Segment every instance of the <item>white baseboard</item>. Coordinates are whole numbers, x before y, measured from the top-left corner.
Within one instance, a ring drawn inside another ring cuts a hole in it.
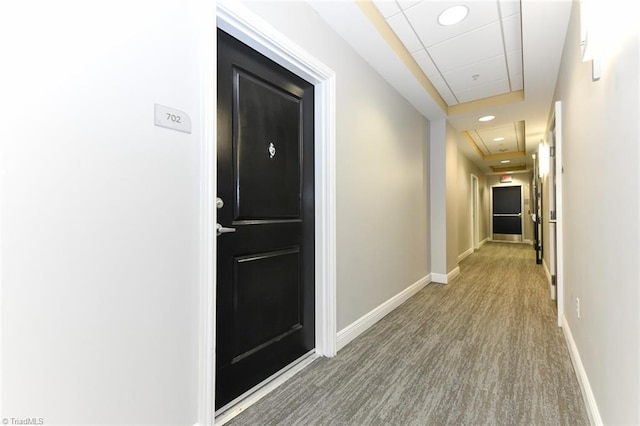
[[[457,267],[451,271],[445,275],[446,274],[432,273],[431,276],[431,281],[436,283],[445,284],[449,283],[449,282],[460,274],[460,269],[461,268]]]
[[[472,246],[471,248],[470,248],[458,256],[458,262],[460,262],[470,255],[474,253],[474,250]]]
[[[337,350],[339,351],[350,342],[363,333],[381,319],[418,292],[432,280],[432,274],[429,274],[410,286],[406,289],[391,298],[360,318],[337,333]]]
[[[447,274],[447,283],[449,282],[460,274],[460,272],[461,272],[459,267],[457,267],[451,271]]]
[[[581,388],[587,411],[591,425],[599,426],[603,424],[592,389],[591,388],[587,375],[581,360],[580,355],[574,340],[566,318],[564,316],[562,329],[569,349],[570,356],[579,384]]]
[[[533,245],[533,241],[529,239],[525,239],[524,238],[523,243],[525,243],[529,245]]]
[[[488,237],[484,239],[479,243],[479,246],[480,248],[488,242],[490,241],[489,237]]]
[[[548,267],[543,257],[542,262],[543,269],[544,271],[546,276],[549,283],[550,284],[551,284],[552,278]]]
[[[556,301],[557,297],[557,288],[552,285],[552,277],[550,273],[549,269],[543,257],[542,262],[543,270],[544,270],[549,286],[551,299]]]
[[[447,274],[433,273],[431,275],[431,281],[435,283],[445,284],[448,282],[447,278]]]

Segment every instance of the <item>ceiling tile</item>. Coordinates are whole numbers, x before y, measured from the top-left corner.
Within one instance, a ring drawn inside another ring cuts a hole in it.
[[[521,74],[517,74],[519,75],[514,75],[510,76],[511,86],[511,90],[513,91],[522,90],[523,88],[523,75]]]
[[[476,130],[475,130],[467,132],[472,139],[477,147],[481,150],[483,154],[487,155],[490,154],[490,153],[485,144],[483,140]]]
[[[438,92],[442,95],[447,93],[451,93],[450,89],[447,85],[444,79],[439,75],[435,75],[429,78],[429,79]]]
[[[499,22],[494,23],[438,44],[427,49],[432,58],[437,65],[441,72],[445,73],[483,60],[503,54],[504,52],[502,40],[502,35]]]
[[[374,4],[380,12],[386,19],[396,14],[401,12],[401,10],[397,3],[393,0],[373,0]]]
[[[520,0],[499,0],[500,12],[502,18],[504,18],[515,14],[520,13]]]
[[[506,152],[520,152],[524,151],[524,147],[522,144],[524,137],[524,121],[499,126],[476,129],[475,132],[487,148],[488,151],[492,154],[498,154]],[[497,141],[493,140],[500,137],[505,139]]]
[[[448,106],[453,106],[458,104],[458,102],[453,95],[454,94],[448,93],[442,95],[443,100],[447,103]]]
[[[454,93],[460,102],[462,103],[497,95],[509,92],[509,83],[507,79],[489,83],[485,85],[462,91],[455,91]]]
[[[489,153],[491,154],[514,153],[519,151],[515,142],[507,143],[502,142],[499,144],[488,144],[487,148]]]
[[[517,50],[522,50],[521,30],[521,26],[520,13],[507,18],[503,20],[503,28],[505,43],[505,47],[507,52],[511,52]]]
[[[475,63],[469,66],[457,69],[444,74],[444,78],[453,92],[455,93],[476,87],[485,85],[491,82],[499,80],[504,80],[508,78],[506,65],[504,56],[500,55],[487,60]],[[477,76],[474,80],[473,76]]]
[[[422,0],[398,0],[397,2],[403,10],[405,10],[410,8],[413,6],[419,4],[417,3],[421,3]]]
[[[434,75],[438,75],[440,73],[427,53],[424,49],[414,53],[413,56],[414,59],[428,78]]]
[[[494,145],[516,140],[516,135],[513,123],[509,123],[509,124],[497,126],[478,129],[476,130],[479,136],[484,140],[486,144],[494,144]],[[493,142],[493,139],[498,137],[503,137],[506,138],[502,141]]]
[[[489,144],[488,149],[490,153],[491,154],[512,153],[519,152],[519,151],[516,144],[514,143],[501,143],[500,145],[494,144],[496,145],[490,145]]]
[[[423,48],[423,46],[403,14],[398,14],[386,20],[403,43],[409,52],[415,52]]]
[[[454,3],[457,5],[465,5],[469,10],[467,17],[457,25],[447,26],[440,25],[437,21],[438,16],[445,10],[453,5],[451,1],[425,1],[405,11],[407,17],[425,46],[428,47],[499,20],[498,6],[496,1],[481,1],[467,0]]]
[[[522,59],[521,50],[517,50],[507,54],[507,61],[509,69],[509,74],[513,76],[513,75],[522,74]]]

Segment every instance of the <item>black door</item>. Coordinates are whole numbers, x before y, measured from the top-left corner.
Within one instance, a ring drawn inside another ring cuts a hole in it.
[[[217,239],[216,407],[219,408],[314,348],[314,233],[313,86],[218,29],[217,171],[218,196],[224,204],[218,211],[218,222],[223,228]]]
[[[506,187],[493,187],[493,240],[522,241],[522,224],[521,201],[521,186],[510,186]]]

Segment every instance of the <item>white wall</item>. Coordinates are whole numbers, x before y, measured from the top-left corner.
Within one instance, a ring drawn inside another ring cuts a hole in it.
[[[571,330],[604,424],[640,424],[640,273],[638,260],[640,256],[640,178],[639,174],[640,118],[640,61],[636,2],[601,2],[607,7],[597,13],[597,23],[604,24],[605,48],[601,54],[602,76],[598,82],[591,81],[591,64],[581,62],[579,40],[580,29],[578,3],[574,2],[555,98],[562,101],[564,176],[564,247],[565,307],[566,323]],[[576,315],[576,298],[580,298],[581,318]]]
[[[428,122],[322,20],[314,9],[302,2],[261,1],[245,3],[250,9],[336,72],[337,94],[336,163],[337,187],[337,311],[339,331],[430,273],[428,234],[428,146],[429,131]]]
[[[187,3],[169,1],[47,2],[21,1],[4,4],[0,24],[2,50],[0,120],[2,333],[1,338],[1,418],[41,417],[46,424],[194,424],[197,420],[198,382],[199,236],[200,93],[197,23],[203,13]],[[154,102],[176,107],[192,115],[193,133],[186,134],[153,126]]]

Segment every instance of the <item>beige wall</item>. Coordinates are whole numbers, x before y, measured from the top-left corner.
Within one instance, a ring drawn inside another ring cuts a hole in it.
[[[488,229],[489,237],[491,238],[492,227],[491,222],[491,202],[492,186],[501,186],[518,185],[522,186],[523,204],[523,238],[524,242],[532,243],[534,239],[534,224],[529,213],[530,213],[533,207],[531,200],[531,192],[530,188],[531,184],[531,172],[526,172],[524,173],[514,173],[512,176],[512,182],[503,184],[500,183],[500,179],[501,175],[487,175],[488,205]]]
[[[582,63],[580,53],[580,27],[578,2],[574,2],[555,98],[562,102],[562,127],[564,182],[564,304],[566,323],[571,330],[601,417],[604,424],[640,424],[640,193],[640,128],[640,77],[639,27],[637,23],[637,7],[635,2],[594,2],[608,6],[596,14],[599,24],[605,24],[604,39],[606,47],[601,54],[602,77],[595,83],[591,77],[591,63]],[[580,298],[581,318],[576,315],[576,298]]]
[[[428,233],[428,122],[412,107],[304,2],[270,2],[252,2],[247,4],[263,18],[336,72],[337,90],[337,156],[336,163],[337,183],[337,304],[338,330],[342,329],[430,273]]]
[[[471,174],[475,175],[478,179],[478,211],[479,243],[488,237],[488,196],[486,175],[468,158],[462,152],[458,152],[458,174],[457,178],[458,196],[458,257],[473,248],[473,240],[471,219],[472,213],[472,201]]]
[[[447,242],[446,246],[447,260],[447,273],[452,272],[458,265],[458,217],[459,213],[458,208],[458,140],[459,134],[447,121],[446,134],[446,213],[446,228]]]

